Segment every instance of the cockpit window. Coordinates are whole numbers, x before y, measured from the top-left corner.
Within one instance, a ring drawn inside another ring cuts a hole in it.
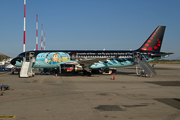
[[[21,58],[23,56],[20,55],[16,56]]]
[[[16,57],[23,58],[25,56],[22,54],[20,54]]]

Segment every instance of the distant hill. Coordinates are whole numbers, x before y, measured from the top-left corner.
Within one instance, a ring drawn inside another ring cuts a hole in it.
[[[180,60],[180,57],[179,57],[177,58],[176,59],[176,60]]]
[[[10,58],[10,57],[1,53],[0,54],[0,61],[2,61],[2,60]]]

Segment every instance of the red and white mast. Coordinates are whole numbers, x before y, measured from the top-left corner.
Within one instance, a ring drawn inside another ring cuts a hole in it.
[[[41,50],[43,50],[43,24],[41,24]]]
[[[44,51],[45,49],[45,31],[44,33]]]
[[[25,52],[25,27],[26,15],[26,0],[24,0],[24,26],[23,39],[23,52]]]
[[[38,14],[36,14],[36,50],[38,50]]]

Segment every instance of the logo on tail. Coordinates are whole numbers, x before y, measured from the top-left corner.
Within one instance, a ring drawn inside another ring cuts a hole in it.
[[[160,51],[162,44],[164,34],[166,26],[158,26],[154,31],[145,42],[138,50],[139,51],[149,51],[156,52],[160,52]]]

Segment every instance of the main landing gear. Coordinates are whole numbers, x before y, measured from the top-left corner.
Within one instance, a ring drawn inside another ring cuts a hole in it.
[[[83,75],[90,76],[91,76],[91,72],[89,71],[84,70],[83,73]]]

